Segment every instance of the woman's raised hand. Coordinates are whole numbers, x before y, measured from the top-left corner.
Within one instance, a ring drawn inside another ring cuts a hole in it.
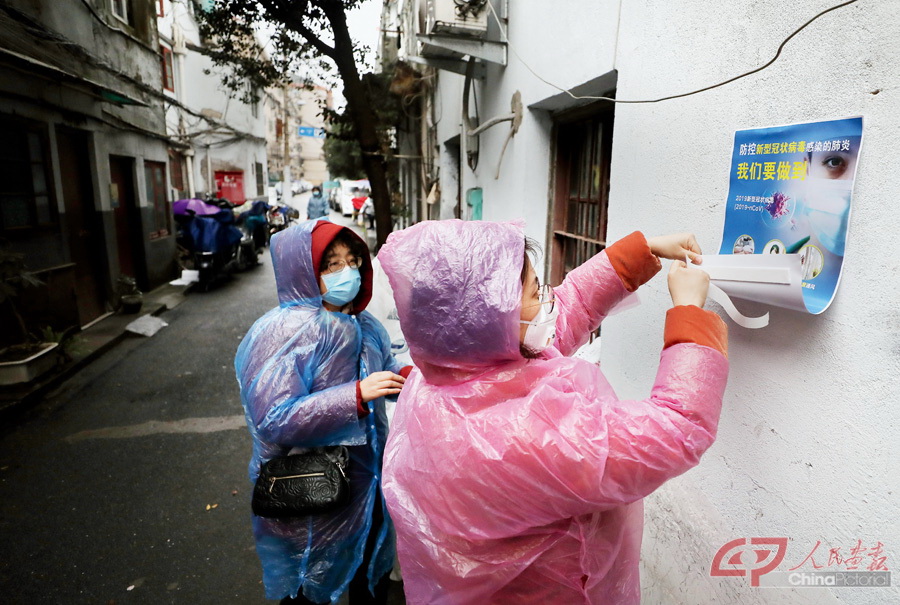
[[[360,390],[363,402],[368,402],[383,396],[398,394],[401,390],[406,379],[402,376],[389,371],[382,371],[373,373],[364,379],[360,381]]]
[[[647,241],[652,253],[659,257],[674,260],[684,260],[686,256],[691,260],[693,264],[702,264],[702,251],[693,233],[680,233],[665,236],[650,237]]]
[[[671,265],[668,275],[668,285],[671,297],[674,305],[695,305],[702,308],[706,300],[709,286],[709,275],[704,271],[690,266],[683,260],[675,260]]]

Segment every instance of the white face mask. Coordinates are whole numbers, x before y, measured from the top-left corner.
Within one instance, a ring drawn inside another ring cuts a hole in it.
[[[555,339],[556,331],[556,322],[559,312],[559,305],[553,305],[553,311],[547,312],[548,304],[542,304],[538,313],[532,321],[528,321],[520,320],[520,324],[527,324],[524,340],[522,344],[527,348],[536,352],[540,352],[552,345]]]
[[[813,179],[806,182],[806,205],[810,224],[821,243],[835,255],[844,256],[845,242],[853,181],[841,179],[834,180],[820,179]]]

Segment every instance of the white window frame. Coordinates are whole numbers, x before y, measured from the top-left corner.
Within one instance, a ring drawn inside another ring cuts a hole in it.
[[[129,0],[110,0],[110,8],[113,15],[114,16],[121,21],[126,24],[128,23]],[[117,9],[117,4],[121,5],[124,14],[120,15]]]

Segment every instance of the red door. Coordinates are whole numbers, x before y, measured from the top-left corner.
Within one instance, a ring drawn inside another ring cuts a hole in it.
[[[224,198],[237,205],[243,204],[246,200],[244,193],[244,175],[243,171],[216,171],[214,174],[217,190],[216,196],[220,198]]]

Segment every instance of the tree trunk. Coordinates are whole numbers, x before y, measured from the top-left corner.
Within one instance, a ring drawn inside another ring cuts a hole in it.
[[[383,245],[393,228],[391,213],[391,199],[387,176],[387,168],[377,128],[377,118],[369,103],[366,91],[357,69],[353,53],[353,45],[346,22],[346,15],[342,9],[327,12],[335,40],[334,46],[336,50],[334,58],[344,85],[344,96],[347,102],[347,107],[356,129],[362,153],[363,166],[370,183],[376,221],[376,252]]]

